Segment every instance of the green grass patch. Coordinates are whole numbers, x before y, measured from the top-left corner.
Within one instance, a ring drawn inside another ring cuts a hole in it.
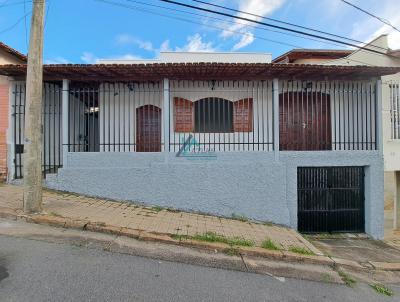
[[[270,250],[277,250],[281,249],[270,239],[266,239],[268,240],[263,241],[261,245],[262,248]]]
[[[381,284],[370,284],[370,285],[377,293],[388,296],[393,296],[394,292],[385,286]]]
[[[170,237],[176,240],[182,241],[185,240],[191,239],[191,237],[187,235],[179,234],[174,234],[170,235]]]
[[[208,242],[214,242],[223,243],[231,245],[244,246],[254,246],[254,242],[253,241],[238,237],[228,238],[223,235],[218,234],[214,232],[207,232],[203,234],[197,234],[191,238],[195,240],[203,241]]]
[[[344,283],[348,286],[352,288],[354,288],[357,282],[353,277],[346,273],[340,270],[339,269],[338,273]]]
[[[292,252],[304,255],[313,255],[315,254],[311,251],[307,249],[302,247],[292,246],[290,248],[289,246],[289,251]]]
[[[48,213],[52,216],[58,217],[62,217],[63,216],[59,214],[54,212],[53,212]]]
[[[232,219],[237,220],[243,222],[248,222],[249,220],[250,219],[246,217],[246,216],[238,214],[233,213],[231,216]]]
[[[164,210],[164,208],[159,206],[154,206],[150,209],[152,210],[150,211],[157,212],[157,213]]]
[[[183,235],[171,235],[171,238],[182,241],[183,240],[191,239],[194,240],[206,242],[221,243],[227,244],[233,246],[248,246],[250,247],[255,245],[255,243],[251,240],[250,240],[243,238],[238,237],[228,238],[223,235],[218,234],[214,232],[208,232],[201,234],[197,234],[193,236]]]

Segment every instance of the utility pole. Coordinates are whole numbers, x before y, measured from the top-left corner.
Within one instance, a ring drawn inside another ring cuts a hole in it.
[[[31,21],[26,84],[25,125],[24,156],[24,185],[23,206],[24,212],[32,213],[41,211],[42,207],[42,112],[42,100],[43,78],[43,38],[44,20],[45,0],[34,0]]]

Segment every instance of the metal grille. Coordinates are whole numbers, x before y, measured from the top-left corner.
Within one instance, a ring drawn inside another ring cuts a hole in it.
[[[273,122],[272,81],[170,81],[170,124],[169,143],[171,152],[178,152],[189,137],[191,142],[197,149],[220,152],[241,151],[273,151]]]
[[[298,229],[302,232],[364,232],[364,167],[299,167],[297,172],[298,190]]]
[[[377,101],[375,97],[375,85],[371,82],[348,82],[326,81],[281,81],[279,93],[280,129],[280,150],[377,150]]]
[[[43,89],[42,129],[42,140],[43,144],[42,161],[42,169],[44,177],[49,173],[56,173],[58,168],[62,166],[62,146],[61,119],[61,110],[62,106],[61,101],[62,89],[59,83],[45,83]],[[14,146],[14,178],[19,179],[23,177],[23,163],[24,141],[25,113],[25,83],[14,83],[12,102],[12,118]]]
[[[390,105],[391,125],[391,139],[400,139],[400,85],[397,83],[391,83],[389,84],[390,94]]]
[[[158,82],[150,83],[114,83],[93,83],[89,84],[71,83],[69,91],[68,152],[159,152],[163,148],[161,123],[162,91]]]

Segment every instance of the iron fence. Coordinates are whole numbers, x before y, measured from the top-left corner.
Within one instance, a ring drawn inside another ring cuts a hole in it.
[[[301,81],[280,81],[279,101],[280,123],[280,150],[377,150],[377,100],[375,96],[375,84],[371,82]]]
[[[302,81],[280,81],[278,95],[279,116],[274,116],[273,101],[274,93],[272,80],[260,81],[170,81],[169,92],[169,112],[163,113],[164,88],[160,82],[132,83],[119,82],[85,83],[71,83],[68,92],[67,151],[72,152],[160,152],[166,149],[170,152],[179,152],[189,142],[190,151],[242,152],[247,151],[268,152],[274,149],[274,119],[279,119],[279,150],[377,150],[377,103],[374,84],[370,82]],[[62,92],[61,83],[55,82],[44,84],[43,102],[43,173],[54,173],[62,164]],[[14,83],[12,105],[14,145],[14,178],[22,178],[24,135],[25,99],[25,83]],[[392,120],[399,124],[399,101],[398,86],[392,86]],[[164,131],[164,118],[169,120],[169,132]],[[398,128],[393,127],[393,133],[399,135]]]
[[[62,154],[61,111],[61,99],[62,89],[60,83],[45,83],[43,87],[42,131],[42,142],[43,146],[42,159],[42,169],[44,177],[49,173],[56,173],[57,169],[62,166]],[[23,177],[23,164],[25,116],[25,92],[26,88],[24,82],[18,82],[13,85],[13,91],[11,107],[12,109],[13,140],[14,162],[14,178],[19,179]]]
[[[189,148],[191,152],[218,151],[272,151],[274,141],[272,91],[272,81],[170,81],[170,110],[169,114],[170,120],[169,144],[171,152],[177,152],[187,145],[189,139]]]
[[[117,83],[94,83],[88,84],[72,83],[69,90],[68,141],[67,145],[69,152],[160,152],[164,144],[162,138],[162,91],[159,82],[145,83]]]
[[[389,85],[389,95],[391,123],[391,139],[400,139],[400,84],[395,82],[391,82]]]

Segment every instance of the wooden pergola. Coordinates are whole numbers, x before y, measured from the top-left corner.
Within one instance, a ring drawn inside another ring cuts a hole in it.
[[[283,79],[326,80],[366,80],[400,72],[400,67],[343,66],[339,65],[284,64],[256,63],[153,63],[149,64],[68,64],[44,65],[44,80],[49,81],[59,81],[65,79],[75,81],[89,82],[110,81],[157,81],[165,78],[177,80],[258,80],[278,78]],[[26,75],[26,64],[19,65],[6,65],[0,66],[0,75],[8,76],[18,79],[24,79]]]

